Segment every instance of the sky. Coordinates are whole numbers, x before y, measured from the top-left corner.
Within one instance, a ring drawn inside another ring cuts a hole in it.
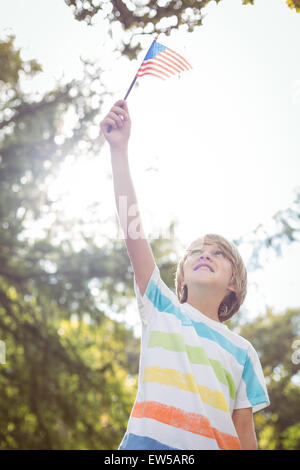
[[[168,235],[167,228],[171,218],[177,221],[176,236],[184,246],[205,233],[218,233],[230,239],[249,236],[260,223],[270,228],[273,214],[292,205],[299,182],[300,166],[300,65],[299,54],[300,34],[300,15],[287,7],[284,0],[256,0],[254,5],[243,6],[241,0],[223,0],[218,5],[212,2],[206,7],[203,25],[191,33],[175,31],[168,37],[160,35],[158,41],[182,54],[193,65],[193,70],[165,81],[147,77],[141,78],[127,99],[132,122],[129,160],[145,231],[150,239],[162,234]],[[66,80],[81,77],[80,55],[100,62],[106,71],[102,78],[115,95],[104,103],[104,116],[116,100],[124,96],[153,38],[141,35],[143,50],[136,61],[130,61],[125,57],[117,59],[110,49],[119,39],[120,31],[116,25],[111,40],[107,34],[108,25],[99,14],[92,27],[76,21],[63,0],[11,0],[0,4],[0,32],[14,32],[16,47],[21,47],[24,60],[35,58],[42,66],[44,72],[24,85],[43,91],[55,86],[56,80],[62,77]],[[115,214],[113,190],[108,146],[104,145],[100,155],[92,161],[83,158],[75,165],[72,156],[68,157],[52,190],[54,194],[67,193],[60,201],[68,217],[83,212],[92,201],[102,202],[102,215]],[[283,257],[278,258],[270,252],[264,255],[263,269],[249,273],[249,290],[244,306],[249,317],[254,317],[268,306],[278,311],[300,305],[299,282],[299,245],[284,246]],[[247,260],[247,246],[242,246],[241,255]],[[112,239],[119,236],[110,227]]]

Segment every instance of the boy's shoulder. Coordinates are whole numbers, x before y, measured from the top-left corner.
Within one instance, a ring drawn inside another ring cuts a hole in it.
[[[255,349],[250,341],[235,331],[227,327],[226,330],[226,331],[228,335],[235,344],[240,347],[247,350],[255,351]]]

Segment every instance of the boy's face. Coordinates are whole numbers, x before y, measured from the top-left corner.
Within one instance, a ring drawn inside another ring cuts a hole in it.
[[[232,283],[232,274],[233,274],[231,262],[225,255],[224,250],[216,244],[201,244],[201,242],[190,250],[183,267],[184,273],[184,282],[188,287],[190,282],[195,283],[206,284],[211,286],[215,285],[215,287],[227,289],[231,292],[235,290]],[[203,264],[209,265],[207,266],[209,267],[201,266]]]

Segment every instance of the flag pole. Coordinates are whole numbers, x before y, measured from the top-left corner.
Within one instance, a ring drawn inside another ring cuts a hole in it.
[[[138,73],[149,51],[155,42],[157,41],[159,34],[157,34],[151,44],[143,60],[136,73],[134,78],[125,95],[124,100],[126,100],[132,89],[138,77],[137,76]],[[112,129],[112,127],[110,124],[106,132],[110,133]],[[123,107],[122,104],[121,107]]]
[[[134,78],[124,98],[124,100],[126,100],[134,85],[138,77],[137,76],[138,73],[149,51],[153,45],[157,40],[158,36],[158,34],[157,34],[151,44],[141,64],[138,69]]]

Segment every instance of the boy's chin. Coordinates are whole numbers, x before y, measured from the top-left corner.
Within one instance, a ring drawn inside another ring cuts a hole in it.
[[[200,287],[207,286],[211,286],[216,285],[215,281],[211,279],[207,278],[202,278],[204,279],[198,279],[193,282],[194,286],[198,286]]]

